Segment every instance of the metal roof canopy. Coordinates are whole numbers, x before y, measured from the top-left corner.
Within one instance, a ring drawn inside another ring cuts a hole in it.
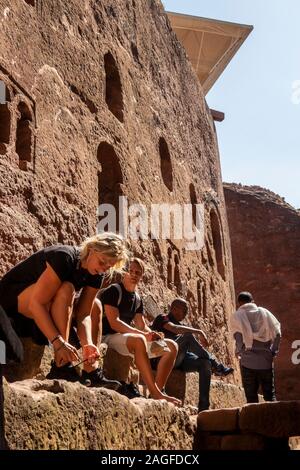
[[[253,29],[253,26],[215,20],[171,12],[167,12],[172,27],[181,43],[184,47],[203,88],[205,95],[207,94],[241,46]]]

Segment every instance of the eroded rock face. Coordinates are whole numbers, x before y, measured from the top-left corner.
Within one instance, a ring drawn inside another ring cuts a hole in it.
[[[26,450],[31,449],[106,449],[119,450],[150,449],[187,450],[193,448],[196,425],[197,408],[190,405],[183,408],[178,408],[164,401],[141,398],[130,400],[116,392],[100,388],[88,388],[78,383],[71,383],[61,380],[39,380],[35,379],[11,383],[4,381],[5,407],[5,431],[7,443],[10,449]],[[242,406],[245,402],[240,398],[241,392],[238,386],[213,383],[211,401],[213,406]],[[224,412],[226,416],[231,410],[220,410],[220,415]]]
[[[275,194],[258,187],[247,187],[225,184],[224,186],[232,249],[235,286],[237,292],[244,290],[249,291],[253,294],[257,303],[267,308],[280,320],[282,328],[282,341],[279,355],[275,362],[276,372],[277,398],[282,399],[300,399],[300,321],[299,317],[300,303],[300,255],[300,213]]]
[[[171,233],[166,239],[133,242],[134,252],[146,260],[149,267],[145,278],[144,293],[152,295],[160,312],[177,295],[186,296],[191,306],[190,322],[203,327],[207,332],[214,351],[222,361],[229,364],[234,362],[227,322],[232,306],[232,282],[231,259],[215,128],[198,81],[182,47],[172,31],[159,0],[117,0],[104,2],[73,0],[67,2],[63,0],[36,2],[34,6],[24,1],[0,0],[0,10],[3,14],[0,32],[0,79],[6,84],[6,104],[1,105],[0,148],[0,274],[42,246],[58,242],[76,244],[96,231],[96,212],[99,202],[117,205],[119,195],[128,197],[128,202],[145,204],[149,215],[150,204],[168,203],[205,204],[205,245],[202,250],[188,251],[184,242]]]
[[[79,384],[74,384],[63,381],[51,381],[26,380],[5,385],[5,395],[6,439],[10,449],[48,449],[52,450],[59,449],[124,449],[191,449],[193,440],[193,427],[187,412],[163,401],[148,400],[140,398],[131,400],[115,392],[103,389],[88,388]]]
[[[284,402],[278,402],[254,404],[248,404],[240,408],[209,410],[199,413],[197,420],[197,429],[195,435],[194,450],[266,450],[273,451],[288,450],[290,444],[291,449],[296,449],[300,438],[291,436],[297,436],[300,431],[299,421],[300,401],[286,401]]]
[[[240,429],[245,432],[255,432],[269,437],[273,437],[277,438],[299,436],[300,434],[300,401],[287,401],[285,402],[263,403],[257,405],[249,404],[241,409],[239,421]]]

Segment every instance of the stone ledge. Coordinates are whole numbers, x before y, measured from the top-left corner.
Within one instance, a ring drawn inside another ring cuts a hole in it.
[[[256,404],[248,404],[241,409],[239,423],[240,429],[245,432],[254,432],[269,437],[273,437],[277,438],[299,436],[300,434],[300,401],[284,401],[282,402],[272,402]]]
[[[285,451],[290,448],[295,449],[299,448],[300,422],[300,401],[292,401],[288,402],[270,402],[246,405],[241,408],[230,409],[210,410],[199,413],[197,420],[197,426],[194,443],[194,450],[256,450]]]
[[[244,435],[228,435],[222,437],[220,446],[220,450],[239,450],[244,451],[261,450],[265,450],[265,441],[264,437],[256,434],[248,434]]]
[[[148,400],[139,398],[132,401],[116,392],[99,388],[88,388],[78,383],[75,384],[60,380],[27,380],[11,384],[4,383],[5,402],[6,438],[9,448],[21,450],[41,450],[78,449],[101,450],[109,449],[113,450],[158,449],[192,449],[194,431],[194,427],[187,412],[183,408],[179,409],[165,401]]]
[[[199,431],[212,431],[216,432],[223,431],[229,432],[230,431],[237,431],[238,428],[239,408],[229,408],[227,409],[223,409],[208,411],[204,411],[199,413],[197,421]]]

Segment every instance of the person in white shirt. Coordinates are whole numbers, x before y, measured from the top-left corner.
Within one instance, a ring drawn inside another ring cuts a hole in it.
[[[248,292],[241,292],[238,296],[238,309],[233,315],[231,319],[231,327],[236,344],[236,354],[240,361],[242,381],[246,397],[248,403],[257,403],[259,386],[261,386],[263,396],[265,401],[276,401],[274,379],[274,358],[278,353],[281,336],[281,331],[280,324],[273,314],[263,307],[258,307],[254,302],[252,294]]]

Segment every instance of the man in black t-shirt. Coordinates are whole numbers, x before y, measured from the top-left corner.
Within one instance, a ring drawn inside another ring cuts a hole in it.
[[[164,333],[165,338],[169,338],[175,341],[179,347],[178,353],[174,368],[180,369],[186,372],[199,372],[199,400],[198,409],[201,411],[209,408],[209,394],[212,369],[216,375],[225,376],[233,372],[233,368],[226,367],[221,363],[200,344],[203,343],[207,348],[208,344],[207,337],[201,329],[185,326],[180,323],[186,316],[188,312],[188,304],[184,299],[178,298],[172,302],[169,314],[165,315],[160,314],[155,319],[152,325],[153,330]],[[199,335],[200,342],[196,339],[195,334]]]
[[[109,305],[118,308],[119,312],[119,318],[123,321],[128,325],[132,323],[136,315],[139,314],[144,315],[143,300],[136,291],[131,292],[127,290],[124,286],[123,281],[117,284],[113,284],[108,288],[101,294],[101,300],[104,305]],[[105,336],[111,334],[117,333],[110,325],[110,323],[106,315],[104,315],[102,321],[102,335]]]
[[[116,234],[104,233],[90,238],[84,241],[80,248],[62,245],[54,245],[38,251],[11,269],[0,281],[0,304],[10,318],[15,330],[20,337],[30,337],[38,344],[47,344],[48,340],[54,345],[55,359],[48,378],[64,378],[75,381],[80,379],[71,364],[72,360],[78,362],[79,358],[77,351],[68,341],[70,320],[74,313],[77,324],[77,331],[83,350],[84,370],[82,375],[85,384],[105,386],[102,371],[97,366],[99,352],[91,337],[91,310],[97,293],[101,285],[104,272],[126,259],[127,253],[124,240]],[[74,295],[76,291],[81,293],[73,312]],[[112,383],[112,388],[117,388],[120,384]]]
[[[166,340],[168,350],[162,353],[158,363],[155,381],[153,376],[147,350],[148,350],[147,343],[157,339],[161,339],[161,335],[151,330],[147,325],[145,321],[143,303],[136,291],[136,288],[144,273],[144,264],[139,258],[134,258],[130,261],[128,272],[125,274],[121,283],[112,285],[101,294],[101,301],[104,307],[103,328],[103,336],[102,341],[122,355],[133,357],[136,365],[141,373],[150,393],[151,397],[155,399],[165,399],[176,404],[180,404],[180,401],[173,397],[168,396],[162,392],[168,377],[174,365],[177,353],[177,348],[175,343],[171,340]]]

